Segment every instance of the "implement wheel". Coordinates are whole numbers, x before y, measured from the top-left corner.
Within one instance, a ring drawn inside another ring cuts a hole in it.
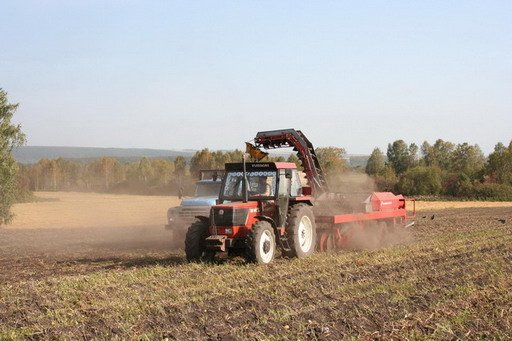
[[[274,231],[270,223],[263,221],[258,221],[252,226],[252,230],[247,234],[247,261],[262,264],[268,264],[273,261],[276,251],[276,244]]]
[[[196,221],[189,227],[186,234],[185,243],[185,249],[186,257],[187,261],[192,262],[197,262],[202,260],[211,261],[215,255],[214,251],[206,250],[205,240],[209,235],[209,227],[207,223],[200,221]]]
[[[314,215],[311,207],[306,204],[296,204],[290,208],[286,227],[286,231],[288,238],[288,242],[292,250],[284,253],[289,257],[296,257],[300,258],[309,256],[314,252],[316,244],[316,227]]]

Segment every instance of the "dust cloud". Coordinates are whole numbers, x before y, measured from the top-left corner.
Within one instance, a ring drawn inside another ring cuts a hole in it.
[[[375,223],[364,227],[352,225],[347,227],[346,236],[347,238],[344,244],[344,249],[355,250],[374,250],[401,245],[409,244],[412,240],[412,234],[409,228],[400,227],[394,227],[387,225],[384,223]]]
[[[167,209],[177,203],[178,199],[174,197],[142,196],[68,192],[36,192],[38,201],[13,205],[15,217],[12,224],[0,227],[0,281],[23,280],[55,276],[61,274],[77,274],[126,267],[143,266],[149,264],[171,264],[185,262],[182,252],[184,241],[178,237],[173,238],[170,232],[164,228]]]
[[[366,212],[367,208],[365,201],[372,193],[378,191],[377,187],[373,179],[364,173],[352,172],[346,172],[333,177],[332,174],[328,180],[331,189],[334,193],[326,195],[320,198],[318,203],[320,207],[317,212],[324,215],[358,213],[362,213]],[[392,224],[381,221],[371,221],[362,226],[355,224],[345,224],[340,231],[344,238],[343,243],[343,248],[353,250],[373,250],[400,245],[407,244],[412,241],[412,234],[410,230],[400,226],[392,226]]]
[[[73,228],[35,229],[16,229],[4,228],[0,229],[0,282],[12,282],[45,278],[49,278],[62,275],[74,275],[94,272],[155,265],[180,264],[184,262],[184,258],[179,249],[183,249],[183,241],[178,242],[171,239],[168,231],[164,230],[163,225],[149,225],[143,226]]]
[[[109,251],[138,252],[159,252],[183,247],[183,243],[173,239],[170,232],[164,228],[167,209],[180,203],[177,197],[161,196],[144,196],[73,192],[36,192],[37,201],[13,205],[14,222],[0,230],[0,253],[11,252],[16,254],[37,253],[60,254],[102,254]]]
[[[100,257],[127,254],[141,254],[166,252],[183,248],[183,240],[172,239],[169,231],[165,231],[162,225],[148,226],[105,227],[75,228],[65,229],[61,228],[51,229],[0,229],[0,256],[4,257],[11,256],[29,256],[40,255],[65,258],[74,257]]]

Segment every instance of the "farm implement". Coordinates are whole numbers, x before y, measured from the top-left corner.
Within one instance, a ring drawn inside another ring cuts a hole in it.
[[[218,200],[216,205],[212,206],[209,216],[198,216],[196,221],[189,227],[185,241],[186,256],[188,261],[210,260],[219,252],[227,252],[229,256],[242,255],[252,262],[267,264],[272,262],[278,248],[285,257],[305,257],[311,255],[315,250],[326,251],[348,248],[352,237],[361,231],[383,240],[396,229],[412,226],[415,213],[415,202],[389,192],[374,192],[355,209],[350,204],[349,199],[330,191],[327,182],[312,144],[301,131],[292,129],[281,130],[259,132],[254,139],[254,145],[249,144],[247,150],[253,157],[259,159],[267,155],[260,149],[294,148],[300,161],[307,183],[303,186],[297,166],[293,163],[281,162],[246,162],[226,164]],[[411,203],[412,210],[406,209]]]

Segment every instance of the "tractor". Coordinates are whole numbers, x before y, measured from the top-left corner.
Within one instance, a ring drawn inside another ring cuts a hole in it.
[[[341,199],[329,191],[327,183],[313,146],[301,131],[292,129],[270,131],[259,132],[254,139],[255,145],[249,144],[247,150],[251,156],[261,159],[267,154],[260,150],[290,147],[296,151],[307,180],[307,185],[302,185],[300,173],[294,163],[282,162],[246,162],[226,164],[218,200],[216,205],[212,206],[209,216],[197,216],[195,221],[188,229],[185,240],[185,252],[188,261],[212,261],[217,252],[227,252],[228,256],[243,256],[250,262],[261,264],[272,263],[278,248],[285,257],[307,257],[317,249],[321,251],[336,248],[343,248],[343,244],[347,237],[346,228],[347,224],[361,228],[377,225],[372,222],[379,222],[387,226],[403,225],[414,216],[406,215],[405,198],[389,193],[373,193],[361,208],[365,211],[357,212],[348,212]]]

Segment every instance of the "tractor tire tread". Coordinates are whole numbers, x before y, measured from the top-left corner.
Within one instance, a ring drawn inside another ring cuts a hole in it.
[[[185,248],[186,258],[188,262],[196,262],[201,261],[205,252],[205,240],[208,236],[208,225],[201,221],[196,221],[189,227],[186,234],[185,243]]]
[[[257,245],[256,240],[259,235],[263,230],[268,228],[273,231],[272,226],[266,221],[261,220],[256,222],[252,227],[252,228],[248,233],[246,239],[246,245],[247,245],[245,257],[248,262],[255,263],[259,263],[257,254],[256,245]]]
[[[301,258],[310,254],[314,251],[316,244],[316,225],[314,219],[314,215],[309,205],[303,203],[299,203],[294,205],[289,208],[287,219],[286,228],[286,232],[288,239],[288,243],[290,246],[290,251],[283,251],[283,254],[287,257],[297,257]],[[299,249],[299,253],[295,244],[295,239],[296,231],[301,218],[305,215],[308,215],[312,218],[311,221],[313,225],[313,239],[312,250],[306,254],[304,254]]]

